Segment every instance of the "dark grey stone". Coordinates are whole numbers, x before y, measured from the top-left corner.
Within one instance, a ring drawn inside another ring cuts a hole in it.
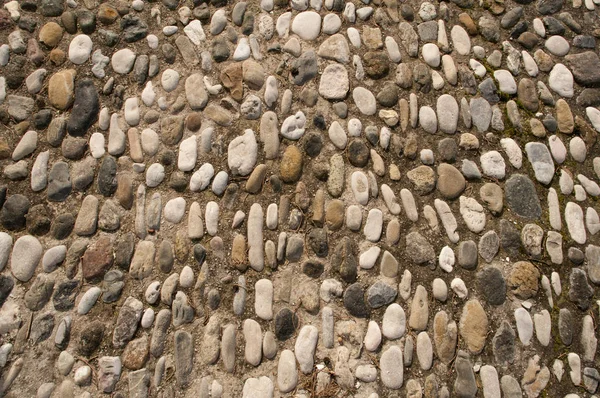
[[[354,283],[348,287],[344,293],[343,298],[344,306],[352,316],[360,318],[367,318],[370,314],[370,310],[365,301],[365,294],[363,285],[359,283]]]
[[[534,183],[525,175],[517,174],[513,174],[507,181],[505,185],[505,194],[507,206],[517,215],[525,218],[534,219],[541,217],[541,207],[539,198],[536,191]]]

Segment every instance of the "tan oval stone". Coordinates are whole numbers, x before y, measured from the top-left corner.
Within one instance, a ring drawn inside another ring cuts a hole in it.
[[[302,166],[303,162],[302,155],[301,151],[295,146],[288,146],[285,151],[282,157],[280,169],[280,174],[281,178],[284,182],[291,183],[298,181],[302,173]]]
[[[474,299],[467,302],[464,306],[459,325],[460,334],[467,345],[470,352],[474,354],[478,354],[482,351],[485,344],[488,328],[488,318],[483,308],[478,300]]]
[[[574,121],[572,113],[570,108],[568,104],[563,98],[557,100],[556,105],[556,112],[558,127],[559,131],[566,134],[569,134],[573,133],[574,127]]]
[[[60,110],[66,110],[73,104],[74,96],[74,86],[76,71],[73,69],[68,69],[56,73],[49,79],[48,88],[48,99],[51,105]]]
[[[39,36],[39,41],[43,44],[47,46],[52,48],[57,46],[60,42],[63,36],[63,31],[62,27],[58,24],[54,22],[48,22],[40,29]]]

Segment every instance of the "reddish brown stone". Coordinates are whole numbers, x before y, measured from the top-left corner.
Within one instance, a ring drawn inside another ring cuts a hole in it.
[[[148,339],[145,335],[141,337],[128,343],[123,353],[123,366],[131,370],[137,370],[143,368],[148,358],[149,349],[148,344]]]
[[[86,250],[82,258],[82,265],[83,277],[87,280],[96,280],[101,279],[108,270],[113,265],[113,244],[109,236],[102,236]]]

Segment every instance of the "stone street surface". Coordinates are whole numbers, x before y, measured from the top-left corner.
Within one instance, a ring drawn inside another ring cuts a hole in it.
[[[272,398],[276,397],[433,398],[600,397],[600,358],[597,354],[600,316],[600,63],[596,41],[600,38],[599,0],[107,0],[4,0],[0,8],[0,398],[78,398],[107,397]]]

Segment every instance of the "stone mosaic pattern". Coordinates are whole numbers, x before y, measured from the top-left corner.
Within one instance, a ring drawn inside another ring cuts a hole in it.
[[[267,0],[240,2],[224,0],[4,0],[0,15],[0,397],[227,397],[260,398],[283,397],[439,397],[596,397],[600,378],[597,348],[600,272],[600,154],[597,142],[600,120],[599,0],[453,0],[449,2],[381,0]]]

